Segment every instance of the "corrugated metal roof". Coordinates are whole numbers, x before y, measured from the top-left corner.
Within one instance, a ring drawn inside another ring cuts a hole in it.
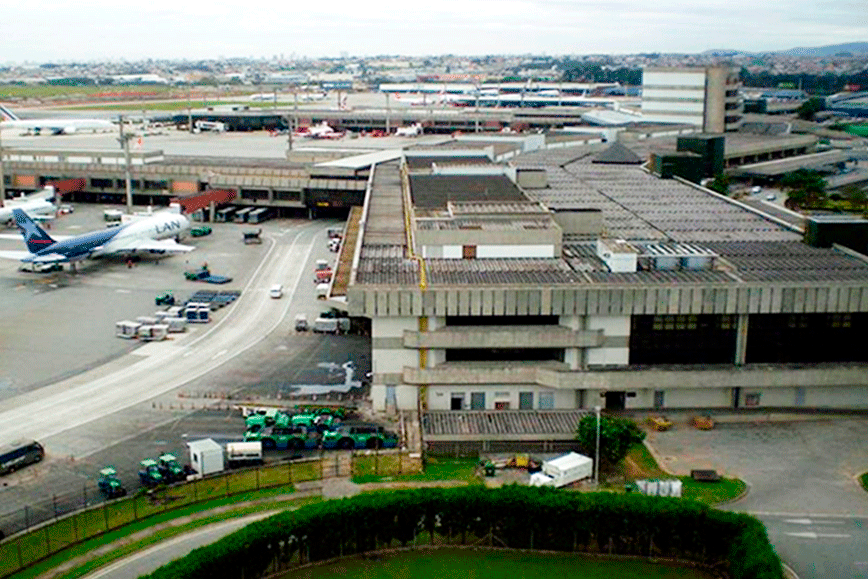
[[[580,419],[592,411],[582,410],[542,410],[536,411],[518,410],[506,411],[431,411],[423,413],[421,422],[425,436],[432,437],[450,436],[477,437],[481,440],[493,437],[513,435],[573,435]]]

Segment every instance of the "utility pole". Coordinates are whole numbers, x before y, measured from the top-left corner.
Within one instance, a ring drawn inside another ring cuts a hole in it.
[[[129,144],[129,140],[134,136],[124,132],[124,116],[119,116],[119,128],[120,132],[119,141],[123,150],[125,159],[125,179],[126,203],[127,213],[132,215],[132,200],[131,177],[131,162]]]
[[[391,133],[390,126],[390,94],[387,92],[385,92],[386,104],[386,109],[385,130],[387,136]]]
[[[194,132],[193,126],[192,113],[192,84],[190,84],[188,88],[188,105],[187,109],[188,115],[188,129],[190,133]]]
[[[2,129],[0,129],[0,206],[3,206],[5,203],[5,180],[4,159],[4,155],[2,141]]]
[[[595,477],[595,487],[599,486],[600,455],[600,418],[601,406],[598,405],[594,407],[596,415],[596,454],[594,467]]]
[[[292,150],[293,144],[293,124],[292,119],[290,115],[286,115],[285,117],[287,128],[288,143],[287,154],[287,158]]]

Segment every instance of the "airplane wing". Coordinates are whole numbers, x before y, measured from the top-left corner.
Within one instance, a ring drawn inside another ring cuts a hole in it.
[[[172,240],[131,239],[123,245],[112,245],[110,250],[114,253],[149,252],[160,253],[183,253],[193,251],[195,247],[180,244]]]

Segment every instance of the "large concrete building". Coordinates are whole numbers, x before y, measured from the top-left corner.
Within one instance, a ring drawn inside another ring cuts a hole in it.
[[[743,106],[739,91],[738,70],[727,67],[698,67],[678,68],[644,68],[643,75],[641,111],[645,120],[652,122],[691,124],[701,128],[703,132],[714,133],[736,130],[741,122]]]
[[[600,155],[603,144],[524,153],[507,165],[422,157],[409,151],[403,160],[376,165],[372,170],[363,210],[352,218],[354,253],[346,296],[349,314],[371,319],[373,374],[371,395],[376,409],[468,410],[621,408],[637,409],[777,407],[868,407],[868,352],[862,341],[868,326],[868,257],[845,247],[817,247],[805,244],[798,226],[687,182],[656,178],[624,155],[625,164],[610,162],[615,155]]]

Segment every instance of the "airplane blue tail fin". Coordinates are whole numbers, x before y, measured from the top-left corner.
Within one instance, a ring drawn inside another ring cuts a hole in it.
[[[21,231],[28,250],[33,254],[56,242],[21,209],[14,209],[13,213],[16,224]]]
[[[0,120],[12,121],[16,121],[20,119],[14,114],[14,113],[4,106],[0,104]]]

